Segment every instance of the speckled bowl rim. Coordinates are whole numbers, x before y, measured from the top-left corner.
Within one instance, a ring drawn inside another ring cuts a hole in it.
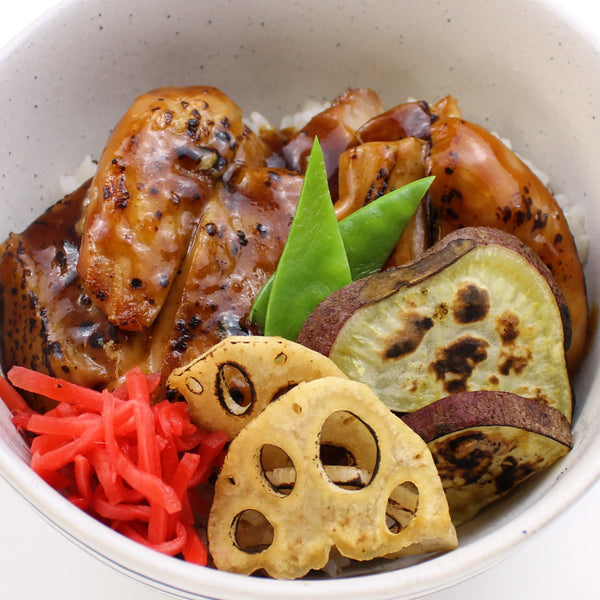
[[[504,513],[510,515],[510,520],[501,524],[493,534],[474,539],[452,552],[403,569],[334,580],[275,581],[267,579],[253,578],[196,567],[158,554],[124,538],[77,510],[61,496],[46,486],[17,456],[20,452],[18,439],[9,432],[0,441],[0,473],[17,492],[45,519],[70,540],[103,562],[149,586],[177,597],[188,598],[248,599],[257,598],[412,598],[446,588],[479,573],[502,560],[579,498],[600,477],[600,464],[594,459],[600,449],[600,433],[593,419],[586,419],[581,416],[575,423],[574,434],[577,443],[585,445],[585,456],[578,461],[564,463],[546,473],[533,484],[524,486],[511,503],[501,503],[485,517],[491,524]],[[87,12],[82,3],[72,0],[51,9],[0,52],[0,66],[11,60],[38,36],[50,30],[56,31],[58,20],[67,23],[78,15],[94,15],[94,11]],[[534,14],[540,9],[550,20],[556,19],[557,25],[577,34],[584,45],[595,53],[597,71],[599,43],[582,25],[568,16],[560,15],[552,3],[533,2],[527,10]],[[585,369],[585,394],[591,397],[598,395],[598,384],[592,376],[597,362],[597,350],[593,349]],[[467,537],[479,526],[478,521],[465,529]],[[96,2],[104,11],[111,2]],[[52,194],[56,190],[51,186],[42,194]],[[5,430],[7,416],[0,411]],[[524,498],[528,501],[521,506],[517,503]],[[594,274],[597,262],[593,253]],[[583,412],[592,409],[585,404]],[[595,235],[591,243],[598,242]]]

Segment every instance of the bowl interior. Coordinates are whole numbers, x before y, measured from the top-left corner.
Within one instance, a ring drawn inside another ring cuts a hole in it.
[[[372,87],[389,107],[413,97],[433,102],[447,94],[457,97],[466,119],[479,123],[511,140],[514,149],[549,174],[553,188],[583,208],[590,247],[586,265],[590,306],[598,305],[600,208],[594,197],[600,186],[600,167],[596,152],[600,123],[593,109],[600,99],[600,44],[548,3],[519,0],[483,3],[472,0],[445,0],[438,2],[375,0],[330,3],[314,0],[293,3],[259,0],[254,2],[118,1],[99,0],[83,3],[72,0],[57,6],[22,34],[0,54],[0,99],[5,125],[0,144],[1,237],[20,230],[61,195],[59,177],[74,172],[86,154],[98,158],[110,130],[137,94],[158,86],[204,84],[220,88],[246,111],[258,110],[276,125],[283,115],[296,112],[307,99],[330,100],[348,87]],[[586,361],[575,382],[574,449],[565,459],[459,530],[461,545],[456,551],[395,571],[396,562],[368,566],[375,575],[330,581],[282,582],[236,576],[193,567],[136,546],[86,517],[34,477],[26,465],[24,447],[10,424],[7,412],[0,406],[0,472],[32,505],[74,541],[110,564],[153,586],[189,598],[361,597],[406,598],[451,585],[492,565],[573,502],[598,477],[597,453],[600,449],[598,386],[598,342],[594,333]]]

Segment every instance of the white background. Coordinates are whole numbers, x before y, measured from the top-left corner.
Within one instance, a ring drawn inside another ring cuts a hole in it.
[[[104,600],[108,598],[132,600],[166,600],[166,596],[132,580],[92,558],[65,539],[43,520],[0,477],[0,599]],[[596,484],[576,505],[531,539],[511,557],[498,566],[449,590],[428,596],[426,600],[468,600],[478,598],[485,600],[528,599],[560,600],[600,598],[599,586],[596,579],[599,567],[598,540],[600,533],[600,484]],[[54,4],[57,0],[22,0],[13,2],[0,20],[0,47]],[[600,36],[600,4],[593,0],[555,0],[555,4],[563,4]]]

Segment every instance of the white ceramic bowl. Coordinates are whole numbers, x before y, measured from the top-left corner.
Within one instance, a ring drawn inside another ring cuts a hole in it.
[[[4,129],[0,141],[1,239],[12,230],[20,230],[59,196],[59,176],[73,172],[86,154],[98,157],[109,131],[137,94],[162,85],[209,84],[220,88],[247,111],[257,109],[276,123],[282,115],[296,111],[306,99],[329,100],[348,87],[374,87],[388,107],[412,97],[434,101],[449,93],[457,97],[466,117],[510,138],[514,148],[550,175],[554,188],[584,206],[591,249],[586,267],[590,304],[597,305],[600,294],[600,204],[594,201],[600,182],[597,142],[600,137],[600,121],[594,111],[600,101],[600,44],[548,3],[534,1],[420,0],[347,0],[337,3],[309,0],[291,3],[267,0],[218,2],[177,0],[92,0],[84,2],[70,0],[53,9],[10,44],[0,56],[0,100]],[[381,564],[369,577],[359,572],[346,579],[285,582],[239,576],[190,565],[136,545],[78,511],[31,472],[25,461],[26,451],[9,422],[7,411],[0,407],[0,474],[43,516],[77,544],[106,563],[153,587],[183,598],[251,599],[256,598],[410,598],[450,586],[495,564],[581,496],[600,473],[598,341],[594,335],[588,357],[575,382],[574,449],[564,460],[461,528],[459,549],[397,570],[398,563]]]

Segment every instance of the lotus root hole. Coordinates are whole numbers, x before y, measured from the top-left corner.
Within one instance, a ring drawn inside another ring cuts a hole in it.
[[[331,483],[346,490],[359,490],[369,485],[376,473],[380,457],[379,448],[375,434],[369,425],[349,411],[340,410],[330,414],[325,421],[320,433],[320,442],[319,457],[324,471]]]
[[[282,366],[286,364],[288,357],[286,356],[288,355],[283,352],[281,352],[275,357],[274,362],[277,366]]]
[[[296,481],[296,471],[292,460],[284,450],[277,446],[270,444],[266,444],[261,448],[260,455],[260,464],[263,476],[274,491],[283,496],[289,495],[293,489]]]
[[[247,509],[238,514],[234,519],[232,525],[233,540],[238,548],[242,551],[251,554],[259,553],[267,549],[273,543],[274,535],[273,527],[262,513],[253,509]]]
[[[254,386],[248,375],[239,365],[231,363],[223,363],[219,368],[217,378],[217,393],[222,405],[226,411],[233,415],[240,416],[246,414],[251,408],[255,400],[255,391]]]
[[[386,511],[386,525],[390,532],[395,534],[400,532],[408,527],[417,513],[419,496],[419,491],[417,487],[413,482],[408,481],[402,483],[395,487],[388,499]]]
[[[200,395],[204,392],[203,387],[200,381],[194,377],[188,377],[186,380],[186,387],[192,394],[196,395]]]

